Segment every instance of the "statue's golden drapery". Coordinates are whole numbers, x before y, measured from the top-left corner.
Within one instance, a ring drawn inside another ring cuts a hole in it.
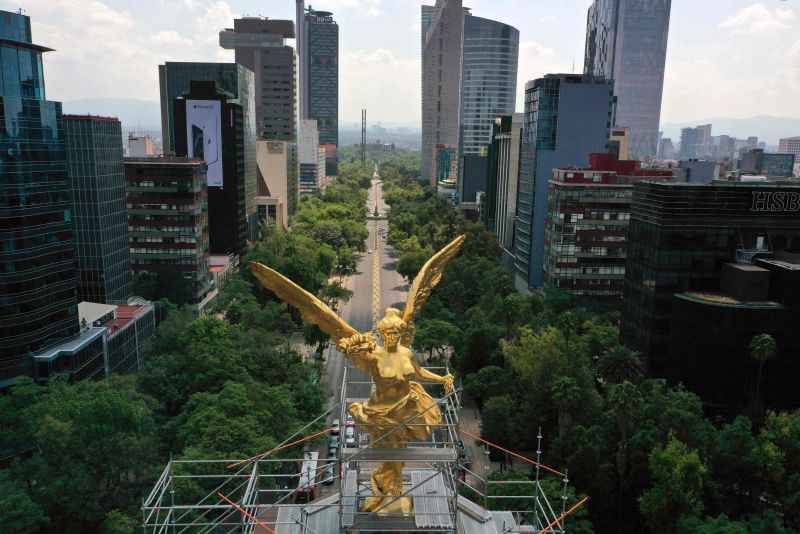
[[[371,333],[360,334],[320,300],[275,271],[259,263],[252,263],[251,268],[257,279],[284,301],[298,309],[305,320],[315,324],[331,336],[339,349],[361,370],[371,376],[375,386],[369,399],[363,403],[354,403],[348,408],[360,430],[368,433],[375,443],[374,447],[389,448],[404,448],[411,442],[427,440],[436,426],[442,423],[442,414],[437,402],[414,378],[443,384],[447,393],[453,390],[453,376],[441,376],[420,367],[409,348],[413,337],[413,318],[440,280],[447,263],[456,255],[464,241],[464,236],[459,236],[426,262],[412,284],[404,310],[388,308],[383,319],[378,322],[377,329],[383,341],[383,346],[378,345]],[[402,497],[402,462],[384,462],[372,473],[372,495],[363,507],[362,511],[376,511],[380,514],[397,513],[410,514],[412,506],[410,498]],[[399,424],[410,419],[410,425]]]

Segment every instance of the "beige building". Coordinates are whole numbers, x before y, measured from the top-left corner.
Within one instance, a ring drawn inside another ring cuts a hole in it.
[[[448,170],[448,165],[440,165],[436,162],[440,152],[437,148],[442,146],[455,147],[456,158],[458,153],[459,137],[461,74],[464,22],[464,9],[461,0],[436,0],[435,6],[422,6],[422,30],[423,34],[422,61],[422,177],[435,187],[438,180],[438,169]]]
[[[790,153],[796,156],[800,156],[800,135],[795,137],[784,138],[779,140],[779,146],[778,153]]]
[[[150,157],[158,155],[157,150],[152,138],[148,135],[141,136],[133,134],[129,134],[128,141],[128,157]]]
[[[616,127],[611,129],[609,139],[610,147],[616,151],[617,146],[619,151],[616,155],[618,160],[629,160],[630,133],[630,129],[626,127]]]
[[[289,180],[294,173],[290,172],[293,159],[290,153],[292,144],[284,141],[257,140],[256,145],[256,152],[258,183],[258,195],[256,199],[256,203],[259,220],[268,220],[284,228],[288,227],[289,218],[288,211]]]

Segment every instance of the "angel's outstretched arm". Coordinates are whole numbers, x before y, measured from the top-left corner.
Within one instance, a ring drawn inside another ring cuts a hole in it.
[[[419,365],[413,356],[411,359],[416,373],[417,378],[444,385],[446,394],[453,392],[454,377],[450,374],[442,376],[427,370]]]
[[[367,373],[370,372],[369,366],[370,356],[377,346],[371,333],[366,334],[356,334],[346,338],[340,339],[337,343],[337,348],[343,353],[361,370]]]

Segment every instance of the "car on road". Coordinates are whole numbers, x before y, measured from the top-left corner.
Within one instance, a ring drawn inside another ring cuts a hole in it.
[[[331,434],[334,435],[339,435],[340,431],[340,420],[337,418],[338,419],[334,419],[331,423]]]
[[[333,459],[337,458],[338,454],[338,448],[334,447],[329,447],[328,452],[328,459]]]
[[[329,448],[338,448],[340,444],[340,438],[338,435],[334,435],[329,438]]]
[[[347,426],[345,432],[345,447],[356,448],[355,430],[355,426]]]

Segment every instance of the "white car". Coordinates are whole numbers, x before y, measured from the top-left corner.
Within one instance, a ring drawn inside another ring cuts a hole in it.
[[[354,426],[347,426],[345,433],[345,446],[349,448],[356,448],[355,430]]]
[[[355,425],[354,420],[351,414],[348,413],[346,416],[346,425],[347,427],[351,427]]]
[[[331,434],[334,435],[338,435],[340,432],[340,420],[337,418],[332,421],[331,426]]]

